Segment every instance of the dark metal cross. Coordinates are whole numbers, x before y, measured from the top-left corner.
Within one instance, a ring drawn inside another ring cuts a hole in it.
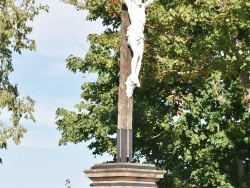
[[[121,38],[120,61],[120,73],[119,82],[118,105],[118,115],[117,138],[117,162],[132,162],[132,149],[133,141],[132,143],[133,134],[132,127],[133,105],[133,97],[129,98],[126,95],[126,88],[125,83],[127,79],[131,72],[131,65],[132,53],[128,45],[126,37],[127,29],[130,24],[130,21],[127,8],[123,2],[122,7],[122,13],[121,17],[122,21],[121,34]]]

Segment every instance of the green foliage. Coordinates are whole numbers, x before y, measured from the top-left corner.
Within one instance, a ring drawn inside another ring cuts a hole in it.
[[[11,121],[14,126],[9,126],[0,121],[0,149],[7,148],[7,139],[12,138],[15,144],[19,144],[21,139],[26,131],[24,127],[19,124],[21,118],[29,119],[35,121],[33,116],[34,108],[34,101],[29,97],[20,98],[17,86],[10,83],[9,78],[10,73],[14,71],[12,63],[12,55],[15,51],[15,53],[21,54],[22,50],[28,49],[29,50],[35,50],[35,44],[34,40],[28,38],[28,35],[32,32],[32,28],[29,24],[39,12],[41,10],[47,10],[47,7],[41,6],[35,7],[35,0],[23,0],[17,2],[13,0],[1,0],[0,3],[0,69],[0,109],[2,109],[0,112],[4,109],[11,113]]]
[[[68,66],[73,72],[79,69],[85,72],[99,72],[99,77],[97,83],[84,83],[82,86],[83,91],[82,96],[85,100],[76,106],[78,107],[80,114],[69,112],[64,109],[58,109],[57,112],[58,116],[65,116],[63,120],[58,119],[58,129],[68,129],[62,134],[64,135],[60,141],[60,144],[66,144],[70,139],[70,142],[77,143],[81,140],[86,141],[95,138],[95,140],[89,145],[90,149],[94,148],[98,148],[93,154],[101,154],[107,151],[114,154],[116,149],[114,147],[116,140],[110,137],[116,132],[117,97],[116,99],[117,91],[118,77],[116,71],[118,67],[118,63],[113,63],[118,61],[118,56],[114,50],[119,50],[119,40],[118,35],[107,31],[106,33],[100,36],[96,35],[90,35],[88,39],[96,42],[92,45],[93,51],[87,54],[84,62],[79,58],[69,57],[68,62]],[[93,60],[100,62],[97,64],[93,63]],[[101,145],[98,143],[102,142]]]
[[[68,187],[66,188],[72,188],[70,184],[70,180],[68,179],[66,179],[66,183],[64,184]]]
[[[167,171],[164,180],[159,183],[159,187],[169,187],[173,188],[188,187],[242,187],[250,187],[250,119],[248,106],[250,100],[247,91],[250,91],[249,78],[250,56],[249,51],[250,15],[249,11],[250,1],[246,0],[183,0],[173,1],[157,0],[147,11],[148,18],[145,29],[145,50],[143,58],[143,65],[140,76],[142,87],[134,91],[134,115],[133,119],[134,139],[134,162],[144,158],[146,163],[153,163]],[[65,144],[69,142],[78,143],[84,141],[91,141],[89,148],[96,154],[101,155],[106,151],[115,157],[116,149],[115,139],[117,116],[117,93],[119,70],[119,55],[120,35],[117,29],[120,23],[121,1],[114,1],[86,0],[84,4],[77,4],[77,0],[66,1],[81,9],[90,10],[88,19],[92,21],[101,18],[108,28],[102,35],[90,35],[88,39],[91,45],[89,50],[84,59],[70,56],[67,61],[68,68],[73,71],[98,73],[98,81],[90,83],[83,83],[82,88],[82,101],[76,106],[77,112],[73,112],[63,109],[57,109],[57,121],[58,129],[63,133],[59,144]]]

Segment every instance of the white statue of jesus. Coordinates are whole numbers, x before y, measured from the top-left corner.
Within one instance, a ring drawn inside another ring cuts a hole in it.
[[[144,30],[144,26],[146,22],[146,17],[145,10],[149,5],[153,3],[154,0],[148,0],[144,3],[142,3],[142,0],[124,0],[124,2],[128,8],[128,12],[131,23],[127,30],[127,34],[126,34],[129,46],[130,46],[132,51],[133,51],[133,56],[131,62],[131,73],[128,77],[126,82],[127,90],[126,88],[126,93],[128,98],[132,97],[134,88],[136,87],[140,87],[139,77],[139,73],[140,71],[142,58],[144,47],[144,36],[143,32]]]

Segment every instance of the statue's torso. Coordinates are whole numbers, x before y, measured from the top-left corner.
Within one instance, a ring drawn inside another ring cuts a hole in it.
[[[128,27],[127,36],[136,35],[140,35],[143,39],[143,33],[144,27],[146,20],[145,8],[142,4],[140,7],[138,5],[134,4],[130,6],[128,10],[131,23],[132,24]]]

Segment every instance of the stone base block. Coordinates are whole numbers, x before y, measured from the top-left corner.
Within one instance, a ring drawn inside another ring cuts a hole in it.
[[[157,182],[164,177],[165,171],[161,171],[157,170],[156,169],[155,165],[144,164],[124,163],[108,163],[104,164],[98,164],[94,165],[91,169],[87,170],[84,171],[88,178],[92,180],[94,182],[89,186],[93,187],[98,188],[156,188],[156,182]]]

